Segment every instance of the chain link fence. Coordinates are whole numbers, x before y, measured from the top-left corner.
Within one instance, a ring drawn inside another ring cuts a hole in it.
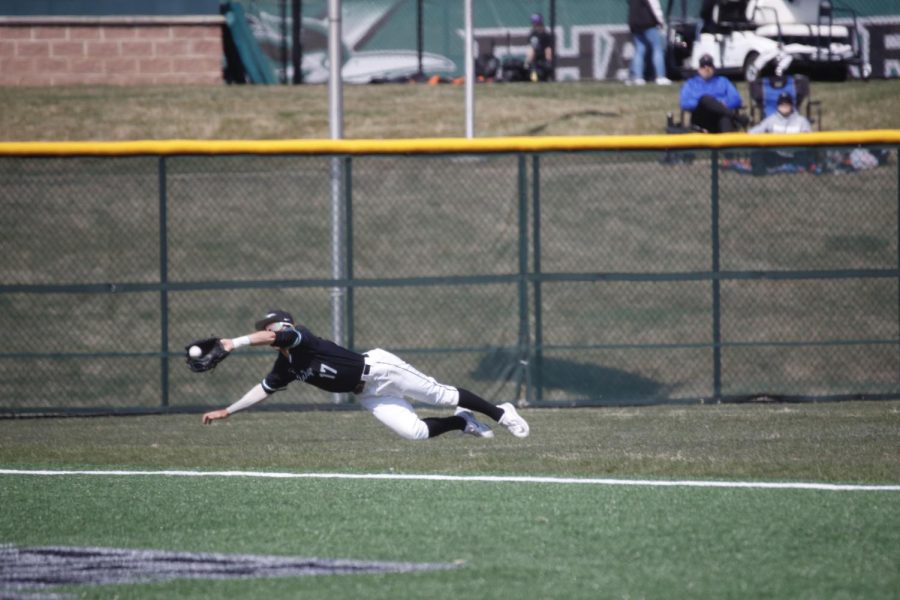
[[[806,400],[900,397],[900,189],[896,147],[872,147],[864,171],[850,159],[850,148],[815,148],[816,164],[752,172],[758,154],[752,150],[622,151],[344,156],[342,231],[349,242],[338,251],[349,277],[334,282],[332,157],[308,155],[194,155],[115,157],[0,157],[0,199],[3,209],[0,243],[0,323],[5,343],[0,358],[0,413],[189,410],[228,404],[262,379],[273,362],[272,350],[240,351],[208,375],[195,375],[184,366],[183,345],[198,337],[242,335],[270,307],[286,308],[317,334],[331,338],[335,290],[346,293],[346,343],[358,350],[387,347],[441,381],[472,389],[497,402],[511,400],[539,405],[680,403],[775,398]],[[297,384],[266,403],[277,408],[332,404],[332,395]]]

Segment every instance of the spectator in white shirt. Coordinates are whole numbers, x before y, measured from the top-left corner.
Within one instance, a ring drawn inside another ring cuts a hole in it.
[[[749,129],[749,133],[753,134],[760,133],[803,133],[811,131],[811,125],[809,121],[797,111],[795,110],[792,96],[785,92],[780,95],[777,101],[777,107],[776,111],[759,123]]]
[[[808,150],[795,150],[783,148],[764,150],[755,153],[752,159],[752,171],[756,174],[779,172],[786,172],[805,171],[814,168],[814,155]],[[788,134],[811,132],[810,122],[795,109],[792,96],[785,92],[778,97],[776,111],[755,126],[749,129],[750,134],[765,133]]]

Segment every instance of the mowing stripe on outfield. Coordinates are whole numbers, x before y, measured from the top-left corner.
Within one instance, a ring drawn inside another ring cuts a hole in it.
[[[464,482],[566,484],[621,486],[724,488],[773,489],[836,491],[900,491],[900,484],[839,484],[800,482],[715,481],[691,480],[641,480],[602,478],[579,478],[524,476],[482,476],[415,474],[296,473],[286,472],[161,470],[153,471],[109,470],[44,470],[0,469],[0,475],[64,476],[71,475],[106,476],[158,476],[181,477],[236,477],[290,479],[350,479],[443,481]]]

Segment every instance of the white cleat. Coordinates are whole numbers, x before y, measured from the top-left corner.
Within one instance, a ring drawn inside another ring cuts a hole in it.
[[[510,403],[503,403],[498,406],[504,410],[504,414],[499,423],[505,427],[515,436],[521,438],[528,437],[530,429],[528,423],[519,415],[514,406]]]
[[[656,84],[659,85],[665,86],[672,85],[673,82],[668,78],[666,77],[657,77],[655,81]]]
[[[486,425],[478,421],[472,412],[464,409],[457,409],[456,416],[460,416],[466,421],[466,425],[463,431],[463,433],[475,436],[475,437],[490,438],[494,438],[494,432]]]

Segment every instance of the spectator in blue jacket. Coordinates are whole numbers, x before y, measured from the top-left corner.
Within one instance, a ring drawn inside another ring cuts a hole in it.
[[[740,94],[732,83],[725,77],[716,75],[712,56],[706,54],[701,57],[697,74],[685,82],[681,90],[680,97],[681,108],[692,113],[691,121],[692,125],[710,133],[723,133],[736,131],[749,123],[749,118],[738,111],[742,105]]]

